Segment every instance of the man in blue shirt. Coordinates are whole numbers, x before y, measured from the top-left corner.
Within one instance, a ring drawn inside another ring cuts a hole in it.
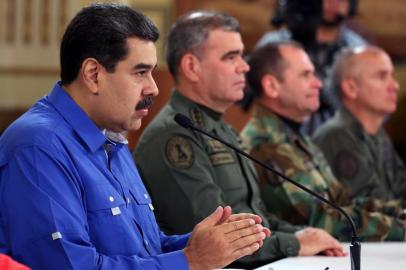
[[[126,145],[127,141],[121,132],[138,129],[151,104],[151,97],[156,96],[158,91],[151,74],[156,65],[156,51],[154,43],[159,35],[156,26],[145,16],[125,6],[110,4],[100,4],[85,8],[78,13],[66,30],[61,45],[61,82],[56,83],[50,94],[40,100],[26,113],[8,128],[0,140],[0,252],[7,254],[35,269],[205,269],[220,268],[243,256],[255,252],[263,243],[263,239],[270,234],[269,230],[262,227],[258,216],[246,214],[232,215],[229,207],[218,207],[214,213],[197,225],[192,234],[169,237],[162,233],[156,223],[151,200],[142,182]]]

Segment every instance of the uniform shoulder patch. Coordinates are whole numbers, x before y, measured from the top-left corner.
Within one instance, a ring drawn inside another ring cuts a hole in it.
[[[180,169],[188,169],[193,165],[194,161],[194,155],[192,146],[189,140],[182,136],[176,135],[178,136],[174,136],[167,141],[166,146],[165,154],[167,159],[170,163],[173,166]]]
[[[360,161],[358,157],[353,153],[351,151],[345,150],[341,150],[343,151],[338,152],[336,156],[335,157],[334,164],[334,168],[339,176],[341,176],[347,178],[351,178],[355,177],[358,173],[360,168]]]

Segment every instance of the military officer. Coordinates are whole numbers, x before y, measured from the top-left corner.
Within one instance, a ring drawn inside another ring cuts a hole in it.
[[[274,167],[282,173],[341,206],[351,215],[357,227],[359,235],[363,240],[404,240],[404,231],[403,224],[396,219],[402,213],[398,202],[384,202],[361,197],[356,200],[351,200],[342,185],[335,177],[322,153],[311,140],[300,132],[300,125],[319,107],[319,94],[321,82],[315,75],[314,67],[305,51],[296,43],[282,43],[266,46],[256,49],[251,56],[249,62],[251,68],[246,77],[251,88],[250,92],[256,102],[255,114],[244,129],[241,135],[252,155]],[[269,211],[275,213],[280,217],[295,224],[306,224],[326,229],[330,233],[341,240],[350,241],[350,225],[345,218],[332,208],[316,200],[302,190],[266,171],[262,168],[258,167],[262,197]]]
[[[153,199],[157,219],[162,229],[167,232],[181,233],[189,230],[218,205],[231,205],[236,212],[255,213],[262,217],[265,225],[270,227],[273,232],[272,236],[264,242],[262,250],[239,261],[241,267],[250,268],[287,256],[310,255],[322,252],[332,255],[343,255],[341,247],[338,242],[323,230],[311,228],[301,230],[267,213],[259,195],[255,170],[252,164],[221,144],[200,134],[182,128],[173,121],[175,113],[183,113],[192,119],[196,125],[220,137],[224,138],[236,146],[240,146],[240,139],[232,128],[223,121],[222,115],[233,103],[243,98],[245,83],[245,74],[249,68],[242,56],[244,48],[239,31],[239,25],[235,18],[222,14],[202,11],[184,15],[173,27],[168,37],[167,60],[169,69],[175,79],[176,87],[169,101],[158,115],[144,131],[136,148],[134,157]],[[158,163],[154,162],[161,159],[165,161]]]
[[[365,46],[346,50],[339,56],[334,69],[334,84],[342,102],[342,106],[335,116],[318,131],[314,138],[316,142],[321,148],[332,167],[334,173],[351,191],[353,196],[361,195],[370,196],[386,199],[401,199],[405,208],[406,204],[406,167],[395,151],[390,139],[384,129],[383,124],[386,118],[396,110],[399,85],[393,76],[394,68],[390,58],[387,53],[378,47],[370,46]]]

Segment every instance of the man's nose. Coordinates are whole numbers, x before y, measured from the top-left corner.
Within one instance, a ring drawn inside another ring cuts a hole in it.
[[[153,77],[151,75],[151,77],[148,83],[149,83],[148,87],[145,88],[143,92],[143,95],[148,96],[157,96],[159,94],[159,90],[155,81]]]
[[[241,57],[240,60],[240,62],[238,66],[238,72],[240,73],[244,73],[244,74],[248,72],[250,68],[250,67],[243,57]]]
[[[315,75],[314,74],[313,87],[319,89],[317,90],[321,90],[323,85],[323,82]]]
[[[392,81],[392,86],[393,90],[397,92],[398,90],[399,92],[400,87],[399,83],[393,76]]]

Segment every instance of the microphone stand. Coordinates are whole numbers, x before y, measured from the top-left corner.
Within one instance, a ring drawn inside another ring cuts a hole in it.
[[[305,186],[292,180],[265,163],[239,149],[233,145],[205,131],[194,126],[193,122],[189,118],[182,114],[177,113],[174,119],[180,126],[199,132],[220,142],[232,149],[238,153],[251,160],[275,174],[280,177],[310,194],[331,207],[335,209],[345,216],[351,226],[352,233],[350,250],[351,266],[351,270],[360,270],[361,245],[356,231],[356,227],[352,219],[344,209],[337,205],[331,202],[315,192],[311,190]]]

